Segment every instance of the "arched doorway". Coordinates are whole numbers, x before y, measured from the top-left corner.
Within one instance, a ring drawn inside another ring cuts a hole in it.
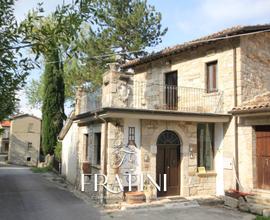
[[[171,196],[180,194],[180,147],[181,143],[179,137],[175,132],[168,130],[162,132],[159,136],[157,140],[157,145],[156,168],[156,177],[157,183],[161,173],[161,182],[162,190],[159,192],[158,190],[158,196]],[[167,174],[167,191],[163,192],[163,174]]]

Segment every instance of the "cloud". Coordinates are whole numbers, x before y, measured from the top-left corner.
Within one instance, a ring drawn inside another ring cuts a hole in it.
[[[178,18],[177,27],[180,31],[189,34],[200,33],[200,35],[213,32],[225,28],[237,25],[261,24],[265,23],[270,22],[270,1],[268,0],[227,0],[203,0],[199,1],[194,1],[194,7],[188,11],[186,11]]]
[[[202,14],[208,19],[214,22],[227,22],[244,21],[266,17],[269,17],[270,5],[270,0],[236,0],[238,1],[232,0],[225,0],[221,1],[211,0],[205,0],[201,6]]]

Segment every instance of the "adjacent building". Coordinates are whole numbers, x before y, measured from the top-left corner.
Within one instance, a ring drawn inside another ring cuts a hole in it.
[[[224,30],[190,42],[172,47],[139,59],[134,60],[120,66],[112,64],[109,71],[104,74],[102,88],[94,92],[88,92],[83,87],[77,90],[75,111],[64,127],[59,137],[63,145],[62,157],[63,161],[62,173],[76,185],[80,187],[82,169],[86,161],[91,164],[90,174],[100,173],[108,177],[108,186],[115,191],[120,191],[119,186],[115,180],[115,174],[119,175],[123,181],[124,191],[128,190],[127,174],[132,174],[131,182],[133,190],[139,190],[140,184],[139,174],[150,174],[161,186],[164,180],[161,174],[167,174],[167,191],[159,192],[153,187],[149,187],[149,181],[143,181],[144,189],[153,199],[164,196],[223,195],[226,190],[233,189],[249,192],[259,189],[270,190],[270,99],[269,95],[270,85],[270,25],[259,25],[257,26],[239,26]],[[103,189],[95,193],[93,186],[94,178],[89,178],[86,190],[109,202],[123,201],[123,193],[112,193]]]
[[[29,114],[22,114],[13,117],[11,121],[10,134],[10,143],[9,148],[8,161],[13,164],[32,166],[37,166],[39,159],[40,148],[41,134],[41,119]]]
[[[0,122],[0,127],[1,131],[0,136],[0,154],[7,154],[9,150],[9,143],[10,127],[10,122],[9,120],[5,120],[5,121]]]

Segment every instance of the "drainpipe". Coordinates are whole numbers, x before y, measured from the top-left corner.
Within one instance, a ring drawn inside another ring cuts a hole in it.
[[[235,147],[235,162],[236,180],[236,190],[239,190],[239,182],[238,184],[239,176],[239,160],[238,143],[238,116],[234,116],[234,123]],[[237,99],[237,54],[236,47],[233,47],[233,71],[234,89],[234,107],[237,107],[238,104]]]

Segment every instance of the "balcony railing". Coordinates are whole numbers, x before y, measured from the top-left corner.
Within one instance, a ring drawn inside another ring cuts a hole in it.
[[[126,108],[137,109],[162,110],[188,112],[203,113],[223,113],[223,93],[219,91],[211,93],[207,93],[205,89],[168,85],[164,85],[134,81],[132,84],[118,84],[113,87],[115,89],[99,90],[93,93],[88,93],[84,98],[82,110],[84,112],[97,110],[105,107]]]

